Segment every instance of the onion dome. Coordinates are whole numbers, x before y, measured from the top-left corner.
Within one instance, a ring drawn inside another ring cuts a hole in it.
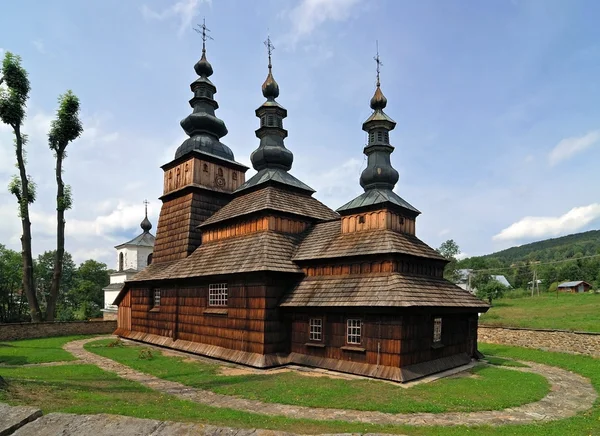
[[[267,99],[256,111],[256,115],[260,120],[260,128],[255,131],[256,135],[260,140],[260,145],[251,155],[251,161],[254,168],[258,171],[268,168],[277,168],[287,171],[291,169],[293,161],[293,153],[285,147],[284,140],[287,136],[287,132],[283,127],[283,119],[287,117],[287,110],[274,100],[279,96],[279,87],[272,74],[271,53],[273,48],[269,39],[267,40],[269,53],[268,75],[262,86],[262,90],[263,96]]]
[[[374,96],[371,98],[370,103],[370,107],[374,110],[383,110],[387,105],[387,100],[385,96],[383,94],[380,88],[380,84],[378,81],[376,90]]]
[[[152,228],[152,225],[147,216],[146,216],[140,224],[140,226],[144,232],[148,233]]]
[[[289,133],[283,127],[283,119],[287,117],[287,110],[275,100],[279,95],[279,86],[273,76],[271,58],[273,47],[269,37],[265,43],[268,50],[268,75],[262,86],[262,93],[266,100],[255,112],[256,116],[260,119],[260,126],[255,132],[260,141],[258,148],[253,151],[250,158],[253,166],[258,172],[238,188],[236,192],[247,190],[273,183],[286,186],[303,193],[312,194],[314,190],[296,178],[288,172],[292,168],[293,158],[293,153],[285,147],[284,140]]]
[[[203,49],[201,59],[195,64],[194,69],[198,76],[205,78],[209,77],[213,74],[213,70],[211,65],[208,61],[206,57],[206,51],[207,50]]]
[[[375,58],[377,65],[377,80],[375,92],[370,101],[370,106],[374,111],[363,124],[362,128],[368,135],[368,142],[363,151],[367,158],[367,165],[360,177],[360,184],[364,189],[364,193],[342,206],[337,211],[342,214],[349,214],[367,208],[372,208],[378,205],[386,204],[401,208],[410,216],[417,216],[420,212],[415,208],[396,194],[393,190],[399,179],[399,174],[391,165],[391,153],[395,150],[389,141],[389,132],[395,128],[396,122],[387,115],[383,110],[387,105],[387,100],[381,89],[379,77],[380,62],[378,53]]]
[[[213,73],[213,69],[206,56],[205,42],[206,38],[206,26],[202,25],[203,46],[201,59],[194,66],[194,70],[199,77],[190,86],[194,96],[189,102],[194,111],[180,122],[181,126],[189,137],[181,145],[176,151],[175,157],[176,159],[194,150],[200,151],[233,161],[234,155],[230,148],[220,142],[220,139],[228,133],[225,123],[214,114],[219,105],[214,99],[217,89],[209,78]]]

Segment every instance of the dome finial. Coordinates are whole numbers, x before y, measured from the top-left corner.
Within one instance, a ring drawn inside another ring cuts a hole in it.
[[[268,52],[268,75],[265,81],[262,86],[262,92],[264,97],[270,100],[273,100],[279,96],[279,87],[272,74],[272,62],[271,60],[272,52],[275,48],[272,43],[269,35],[267,39],[264,43],[267,48]]]
[[[141,223],[140,222],[140,226],[145,233],[147,233],[152,229],[152,225],[148,218],[147,209],[149,202],[145,199],[143,203],[144,203],[145,207],[145,217]]]
[[[202,25],[196,25],[199,27],[194,29],[197,33],[201,34],[202,42],[203,40],[202,51],[202,56],[200,60],[196,64],[194,67],[197,74],[202,77],[208,77],[213,74],[213,70],[211,65],[208,61],[206,57],[206,39],[214,40],[211,36],[206,33],[211,31],[206,26],[204,17]]]
[[[383,94],[380,88],[380,67],[384,64],[380,60],[378,48],[378,41],[376,41],[376,55],[374,59],[377,65],[376,69],[377,73],[376,91],[370,102],[370,107],[374,110],[380,109],[381,110],[385,108],[387,104],[387,99]]]

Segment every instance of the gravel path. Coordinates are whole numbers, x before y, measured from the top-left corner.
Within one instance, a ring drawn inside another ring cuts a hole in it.
[[[115,373],[122,378],[138,382],[150,388],[160,392],[173,395],[179,398],[214,407],[226,408],[272,416],[280,416],[318,420],[332,420],[388,425],[413,425],[417,426],[432,425],[489,425],[526,424],[534,422],[557,420],[567,418],[592,407],[598,395],[589,380],[577,374],[559,368],[526,361],[528,368],[505,367],[508,369],[536,373],[547,378],[551,386],[549,394],[539,401],[513,408],[497,411],[397,414],[379,412],[307,407],[268,403],[218,394],[158,378],[135,370],[112,360],[87,351],[83,347],[86,343],[100,339],[96,337],[67,343],[63,348],[85,363],[93,364],[104,370]]]

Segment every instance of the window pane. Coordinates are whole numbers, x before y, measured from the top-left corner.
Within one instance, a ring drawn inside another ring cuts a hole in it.
[[[435,318],[434,320],[434,324],[433,341],[436,342],[441,342],[442,324],[442,318]]]
[[[314,318],[309,320],[309,340],[314,341],[321,341],[322,339],[322,319],[314,319]]]
[[[347,319],[347,344],[361,344],[361,335],[362,323],[361,319]]]
[[[159,307],[160,305],[161,296],[161,292],[159,289],[155,289],[153,299],[154,297],[153,303],[154,307]]]
[[[219,284],[209,284],[209,306],[227,306],[228,302],[228,291],[226,282]]]

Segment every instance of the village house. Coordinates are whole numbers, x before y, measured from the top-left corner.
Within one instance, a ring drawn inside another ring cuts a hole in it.
[[[564,282],[558,285],[557,290],[563,292],[577,293],[581,293],[588,292],[591,288],[591,284],[584,281],[570,281],[568,282]]]
[[[369,161],[359,180],[364,192],[335,211],[313,198],[314,190],[290,173],[294,154],[283,143],[288,134],[283,125],[288,111],[276,100],[281,90],[272,75],[270,40],[268,74],[261,90],[266,100],[255,112],[260,121],[256,134],[260,142],[250,159],[257,173],[245,181],[247,167],[235,161],[234,152],[220,141],[228,133],[224,122],[216,116],[215,86],[209,78],[214,73],[203,46],[202,56],[194,68],[199,77],[191,84],[193,112],[180,123],[189,137],[176,151],[174,159],[164,166],[164,189],[152,264],[126,282],[114,303],[118,306],[118,336],[260,368],[269,368],[291,363],[398,381],[406,381],[465,364],[478,357],[477,344],[478,313],[488,311],[488,304],[442,278],[447,260],[416,237],[416,219],[420,212],[393,191],[399,177],[391,162],[390,133],[397,125],[384,111],[388,102],[381,90],[377,67],[377,85],[370,103],[372,113],[362,126],[369,140],[363,151]]]

